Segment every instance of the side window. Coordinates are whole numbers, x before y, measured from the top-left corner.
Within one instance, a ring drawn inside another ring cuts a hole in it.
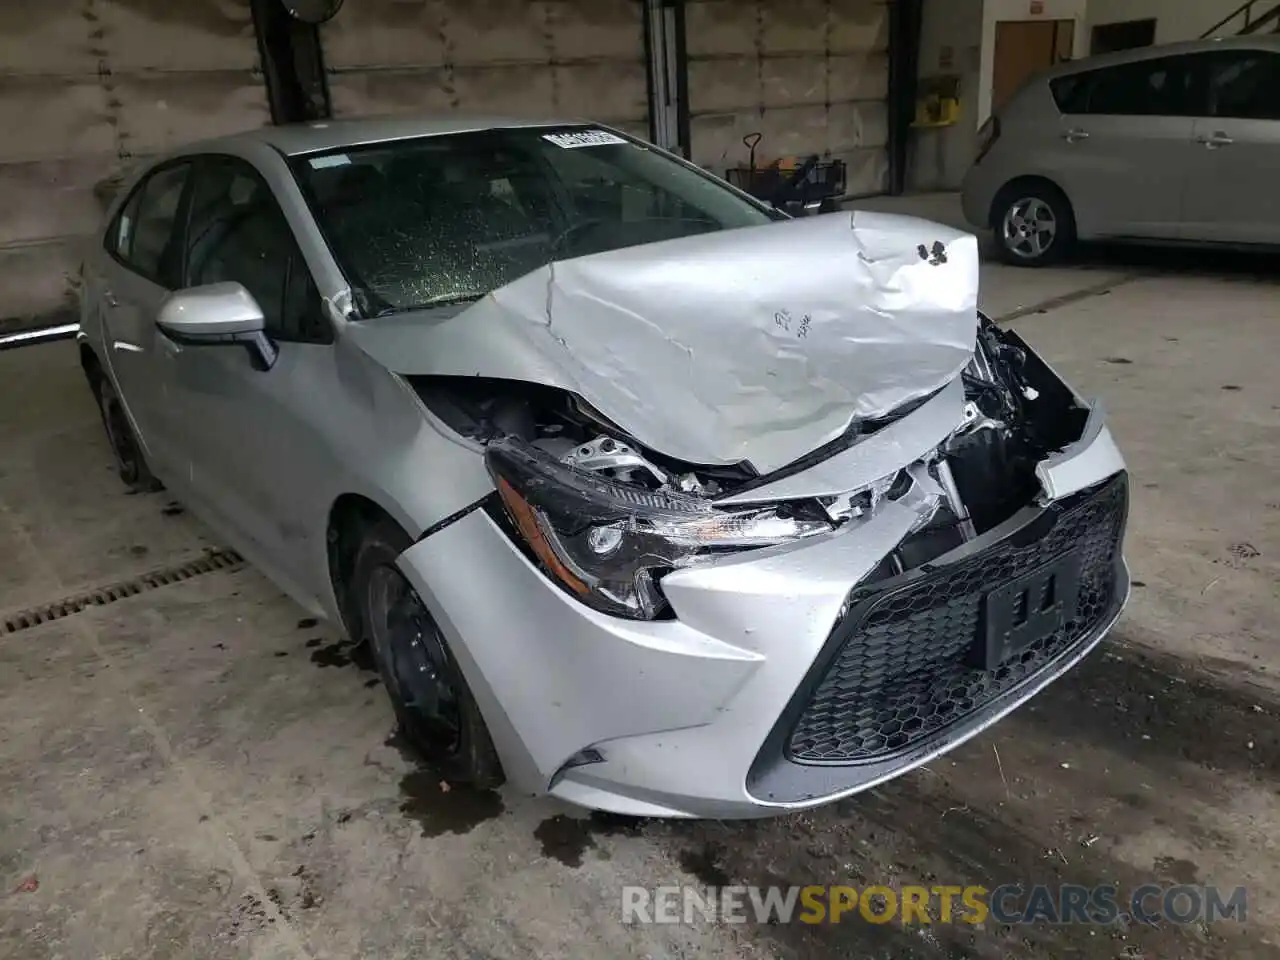
[[[1093,73],[1086,72],[1061,76],[1050,81],[1051,93],[1060,112],[1067,114],[1082,114],[1087,112],[1089,94]]]
[[[163,168],[150,175],[127,202],[118,217],[110,241],[114,253],[129,267],[145,277],[172,289],[177,286],[180,262],[179,247],[180,231],[177,216],[190,169],[189,162]]]
[[[285,341],[327,342],[332,332],[320,311],[319,298],[304,259],[281,209],[263,178],[249,164],[235,158],[213,157],[205,159],[198,168],[193,192],[186,253],[186,286],[195,286],[226,281],[240,282],[261,306],[270,335]]]
[[[131,249],[138,211],[144,193],[140,186],[132,195],[119,213],[107,239],[108,249],[122,259],[127,260]]]
[[[1072,91],[1073,112],[1097,115],[1139,116],[1190,116],[1195,114],[1192,80],[1194,71],[1188,57],[1165,57],[1104,68],[1089,73],[1083,78],[1082,89]]]
[[[1280,54],[1258,51],[1241,51],[1222,54],[1214,59],[1209,78],[1210,115],[1215,117],[1260,120],[1280,120]]]

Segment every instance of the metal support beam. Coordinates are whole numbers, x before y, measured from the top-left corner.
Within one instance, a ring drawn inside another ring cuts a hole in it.
[[[329,95],[324,70],[319,28],[296,19],[289,14],[282,0],[251,0],[251,9],[273,122],[280,124],[326,119],[331,115]]]
[[[657,145],[687,158],[690,156],[689,129],[687,56],[685,50],[684,0],[645,0],[644,34],[649,92],[650,139]]]
[[[891,0],[889,7],[888,145],[889,159],[889,195],[901,195],[905,189],[911,127],[915,115],[923,14],[923,0]]]

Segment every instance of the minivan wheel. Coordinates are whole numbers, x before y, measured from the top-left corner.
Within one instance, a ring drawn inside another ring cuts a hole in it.
[[[1041,266],[1059,262],[1075,243],[1076,236],[1074,218],[1068,201],[1060,191],[1048,184],[1027,184],[1004,189],[994,206],[995,214],[993,221],[1000,258],[1007,263],[1023,266]]]
[[[414,588],[396,566],[397,557],[413,543],[395,522],[384,520],[367,529],[355,559],[351,595],[356,599],[364,633],[405,740],[444,780],[487,790],[502,784],[504,777],[497,754],[477,704],[440,629]]]
[[[97,402],[107,437],[120,479],[130,490],[143,493],[160,491],[164,487],[151,472],[120,399],[109,379],[100,372],[96,372],[90,379],[90,384]]]

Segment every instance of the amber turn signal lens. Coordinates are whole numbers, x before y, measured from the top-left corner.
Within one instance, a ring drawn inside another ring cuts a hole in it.
[[[590,592],[590,587],[568,568],[550,545],[542,531],[533,509],[505,478],[498,477],[497,482],[498,491],[509,513],[526,542],[549,572],[575,593],[584,596]]]

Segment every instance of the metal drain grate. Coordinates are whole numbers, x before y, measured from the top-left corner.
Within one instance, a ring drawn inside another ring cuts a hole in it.
[[[0,624],[0,635],[12,634],[75,614],[91,607],[103,606],[156,589],[210,573],[234,568],[243,563],[242,557],[233,550],[214,550],[195,560],[151,571],[143,575],[6,616]]]

